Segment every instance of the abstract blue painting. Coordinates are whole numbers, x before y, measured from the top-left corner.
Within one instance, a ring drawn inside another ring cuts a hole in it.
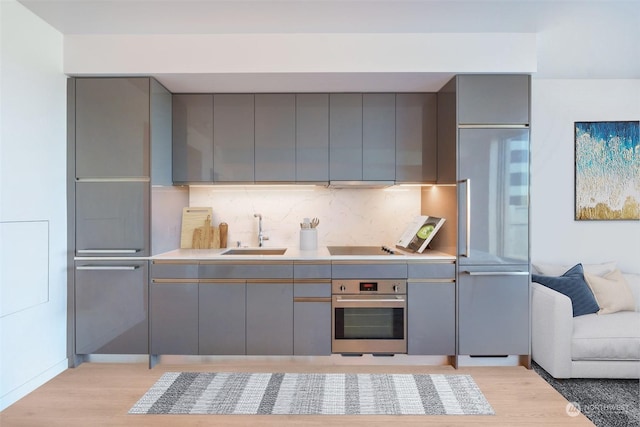
[[[575,122],[575,220],[640,220],[640,121],[612,121],[610,122]]]

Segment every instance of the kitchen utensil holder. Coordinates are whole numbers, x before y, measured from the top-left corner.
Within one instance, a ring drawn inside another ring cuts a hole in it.
[[[313,228],[308,229],[300,229],[300,250],[317,250],[317,229]]]

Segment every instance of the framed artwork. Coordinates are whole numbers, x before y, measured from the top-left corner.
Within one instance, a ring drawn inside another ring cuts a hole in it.
[[[610,121],[608,122],[575,122],[575,220],[640,220],[640,121]]]

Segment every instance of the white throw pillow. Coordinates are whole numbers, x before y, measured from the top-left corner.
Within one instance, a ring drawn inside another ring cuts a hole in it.
[[[617,269],[603,277],[587,273],[583,274],[587,283],[593,293],[596,300],[600,308],[597,314],[608,314],[623,311],[635,311],[635,300],[632,292],[621,272]]]
[[[544,263],[534,263],[533,266],[541,275],[550,276],[561,276],[575,265],[548,264]],[[602,277],[611,272],[617,269],[617,262],[615,261],[608,262],[597,264],[583,264],[583,269],[585,274],[590,274]]]

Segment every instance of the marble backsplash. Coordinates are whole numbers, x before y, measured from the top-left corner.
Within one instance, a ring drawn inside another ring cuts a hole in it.
[[[213,225],[225,222],[229,225],[229,246],[235,246],[239,240],[243,246],[257,246],[258,220],[253,213],[262,213],[264,234],[269,237],[264,246],[277,247],[289,247],[298,246],[300,225],[304,218],[319,218],[318,246],[345,245],[394,245],[408,224],[421,211],[421,195],[419,187],[395,187],[384,189],[357,189],[314,187],[238,187],[192,186],[189,190],[189,205],[193,207],[213,207]]]

